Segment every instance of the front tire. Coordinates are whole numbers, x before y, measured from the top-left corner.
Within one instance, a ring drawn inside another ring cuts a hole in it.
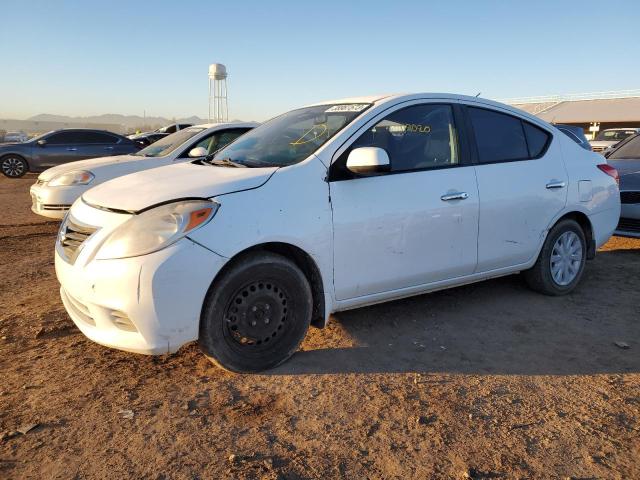
[[[308,281],[302,271],[289,259],[276,253],[253,253],[240,260],[218,280],[211,287],[204,304],[200,323],[199,344],[206,356],[219,367],[235,372],[256,372],[272,368],[282,363],[295,353],[307,332],[312,316],[312,293]]]
[[[586,261],[587,246],[584,232],[578,223],[570,219],[566,219],[557,223],[549,232],[537,261],[532,268],[524,272],[523,275],[530,288],[544,294],[554,296],[564,295],[572,291],[578,284],[583,274]]]
[[[6,177],[13,178],[19,178],[26,174],[29,169],[28,164],[25,159],[17,155],[7,155],[0,159],[0,167],[3,173]]]

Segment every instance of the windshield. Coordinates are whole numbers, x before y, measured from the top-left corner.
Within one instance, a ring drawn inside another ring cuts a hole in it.
[[[635,138],[631,139],[623,145],[622,145],[611,153],[608,158],[611,159],[640,159],[640,135],[637,135]]]
[[[259,127],[250,131],[217,153],[213,160],[230,160],[238,164],[249,167],[289,166],[302,161],[314,152],[367,108],[370,104],[338,104],[334,105],[323,105],[293,110],[271,120]]]
[[[620,141],[636,133],[634,130],[607,130],[600,132],[597,136],[595,140],[598,141]]]
[[[166,156],[181,146],[188,140],[204,130],[204,128],[187,128],[165,137],[137,152],[133,155],[139,156],[152,157]]]

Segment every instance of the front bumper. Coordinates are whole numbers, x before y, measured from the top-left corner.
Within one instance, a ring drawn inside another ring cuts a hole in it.
[[[136,353],[155,355],[175,352],[183,345],[198,338],[201,309],[210,284],[225,263],[226,259],[185,238],[166,249],[147,255],[125,259],[111,260],[87,260],[91,253],[83,251],[74,264],[67,263],[56,248],[55,261],[56,274],[61,285],[61,297],[68,314],[81,331],[90,339],[105,346]]]
[[[45,184],[39,184],[37,183],[31,186],[30,191],[32,202],[32,211],[39,215],[55,219],[62,219],[73,203],[78,198],[91,187],[89,185],[75,186],[50,187]]]

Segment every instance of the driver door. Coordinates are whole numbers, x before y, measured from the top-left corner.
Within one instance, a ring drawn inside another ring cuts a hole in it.
[[[422,285],[471,274],[476,267],[479,202],[474,167],[468,163],[466,148],[460,148],[457,107],[446,104],[424,103],[397,110],[369,127],[332,165],[330,185],[334,235],[334,282],[336,299],[345,300]],[[351,150],[363,146],[379,147],[387,151],[391,162],[391,171],[368,176],[354,174],[346,169],[346,158]]]

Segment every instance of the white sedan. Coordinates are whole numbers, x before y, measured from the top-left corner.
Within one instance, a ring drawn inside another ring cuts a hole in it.
[[[331,313],[520,272],[533,289],[548,295],[564,295],[578,286],[587,262],[615,230],[620,212],[617,172],[599,155],[585,150],[547,122],[512,107],[483,99],[445,94],[417,94],[358,98],[326,102],[288,112],[251,131],[206,161],[180,164],[125,176],[87,191],[72,207],[60,230],[54,258],[63,302],[73,321],[87,337],[105,346],[147,354],[170,353],[196,339],[204,352],[214,363],[233,371],[258,371],[278,365],[294,353],[311,325],[324,327]]]
[[[96,158],[68,163],[48,169],[40,174],[35,184],[31,187],[32,211],[37,214],[54,219],[62,219],[73,202],[87,190],[108,180],[135,172],[188,161],[210,154],[232,142],[238,137],[256,126],[256,123],[230,122],[232,123],[205,124],[186,128],[168,136],[133,154]]]

